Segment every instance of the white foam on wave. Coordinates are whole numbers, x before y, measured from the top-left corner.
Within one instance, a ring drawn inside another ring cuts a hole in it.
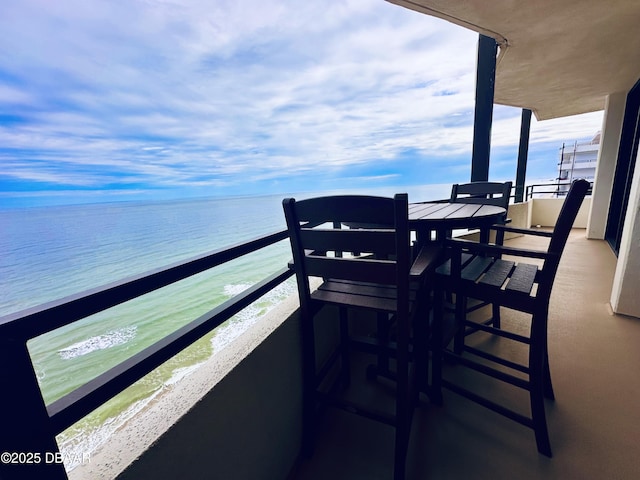
[[[227,346],[237,338],[279,303],[291,295],[295,290],[295,285],[285,282],[272,289],[260,299],[247,307],[235,315],[233,319],[217,329],[216,334],[211,340],[214,354]],[[251,284],[231,284],[224,287],[224,294],[229,297],[232,297],[239,294],[253,285]]]
[[[116,416],[108,418],[102,425],[92,428],[84,428],[77,434],[72,437],[62,440],[59,444],[60,451],[65,461],[65,468],[68,472],[72,470],[80,464],[83,458],[87,458],[108,440],[110,436],[114,433],[128,421],[140,412],[162,392],[162,388],[158,388],[149,396],[133,404],[123,412]]]
[[[205,363],[201,362],[196,364],[185,367],[179,368],[173,371],[171,378],[164,382],[164,386],[171,386],[176,384],[186,377],[194,372],[201,366]]]
[[[57,351],[61,358],[68,360],[91,353],[95,351],[102,350],[125,344],[136,336],[137,326],[129,326],[121,329],[110,331],[104,334],[95,336],[90,338],[73,344]]]
[[[228,297],[232,297],[237,295],[250,288],[253,284],[244,283],[242,284],[233,284],[225,285],[223,288],[224,295]]]

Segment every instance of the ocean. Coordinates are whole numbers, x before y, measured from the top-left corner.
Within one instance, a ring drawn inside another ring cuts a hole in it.
[[[42,304],[285,228],[281,203],[286,194],[255,197],[213,198],[149,202],[126,202],[0,210],[0,316]],[[288,241],[275,245],[31,340],[28,346],[45,401],[49,404],[283,267],[291,255]],[[80,459],[99,448],[115,431],[132,418],[168,387],[172,387],[257,321],[282,300],[296,293],[294,278],[281,285],[58,436],[58,443],[65,459]],[[362,193],[386,195],[407,191],[411,202],[447,197],[451,185],[426,185],[420,187],[371,190]],[[78,465],[68,462],[65,466],[69,471]]]

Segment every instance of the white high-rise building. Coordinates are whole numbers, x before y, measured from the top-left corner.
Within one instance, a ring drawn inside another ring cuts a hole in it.
[[[572,144],[565,144],[559,149],[558,158],[558,181],[568,185],[559,185],[559,192],[565,192],[569,190],[569,185],[573,180],[584,179],[590,182],[594,183],[598,153],[600,145],[601,132],[597,132],[590,142],[575,142]]]

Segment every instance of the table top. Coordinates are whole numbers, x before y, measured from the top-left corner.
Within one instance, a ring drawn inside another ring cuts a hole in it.
[[[442,228],[450,229],[463,228],[472,228],[486,225],[494,222],[504,217],[506,213],[506,209],[502,207],[488,205],[461,203],[440,202],[436,203],[425,202],[423,203],[415,203],[409,204],[409,224],[416,228],[429,228],[433,229]]]

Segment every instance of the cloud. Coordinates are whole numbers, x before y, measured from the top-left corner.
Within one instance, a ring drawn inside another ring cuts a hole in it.
[[[264,181],[310,178],[325,170],[359,168],[378,161],[396,162],[410,149],[422,160],[446,156],[457,158],[471,152],[477,34],[442,21],[377,0],[311,1],[106,0],[51,2],[43,0],[24,0],[3,5],[0,65],[0,107],[13,121],[0,124],[0,153],[3,163],[0,181],[31,183],[30,191],[38,186],[117,188],[231,187],[240,194]],[[494,123],[494,142],[499,145],[517,144],[519,113],[515,109]],[[550,142],[559,138],[560,123],[532,130],[532,142]],[[564,135],[583,136],[599,122],[593,117],[573,122]]]

